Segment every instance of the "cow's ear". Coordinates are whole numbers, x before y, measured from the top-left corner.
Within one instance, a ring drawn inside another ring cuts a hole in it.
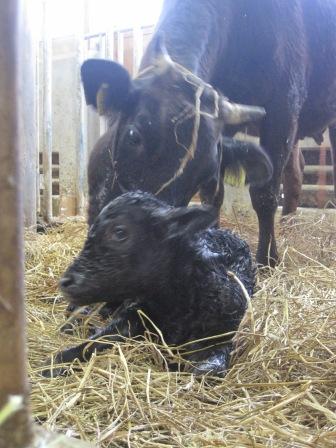
[[[207,206],[191,206],[189,207],[182,207],[169,210],[164,217],[164,221],[167,231],[167,239],[171,239],[182,236],[186,236],[189,237],[200,231],[216,224],[218,217],[217,211],[213,207]]]
[[[222,152],[222,160],[225,167],[224,178],[224,182],[234,186],[239,186],[243,184],[249,184],[253,186],[260,186],[268,182],[271,178],[273,174],[273,166],[267,154],[260,146],[248,141],[241,141],[223,137],[220,144],[220,149]]]
[[[109,110],[114,110],[118,111],[122,109],[128,97],[132,84],[130,76],[126,69],[119,64],[111,61],[100,59],[89,59],[82,64],[81,71],[81,75],[87,104],[95,107],[100,115],[105,115]]]

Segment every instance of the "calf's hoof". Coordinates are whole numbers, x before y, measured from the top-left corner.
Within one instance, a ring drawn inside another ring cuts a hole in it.
[[[77,320],[67,322],[61,326],[59,331],[62,333],[69,335],[74,335],[75,332],[77,327],[81,325],[81,320],[79,319]],[[87,324],[85,327],[86,333],[88,337],[90,337],[94,335],[100,329],[93,325],[92,326]]]
[[[55,367],[51,364],[51,360],[49,360],[46,364],[44,369],[41,371],[41,375],[45,378],[53,378],[61,376],[65,376],[69,374],[69,370],[67,368],[63,367]]]
[[[224,377],[229,369],[230,359],[230,354],[231,348],[224,348],[223,350],[213,354],[209,358],[202,360],[195,360],[191,370],[194,375],[198,376],[202,375],[206,375],[220,377]]]
[[[44,368],[41,372],[41,375],[46,378],[54,378],[56,377],[69,375],[69,370],[68,366],[61,365],[59,364],[64,364],[63,355],[62,357],[62,352],[57,354],[56,355],[56,356],[49,358],[48,359],[45,363]]]

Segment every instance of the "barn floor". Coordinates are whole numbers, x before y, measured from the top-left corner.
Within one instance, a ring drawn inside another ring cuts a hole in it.
[[[336,448],[336,213],[319,214],[301,214],[278,229],[280,250],[283,257],[281,264],[273,271],[260,272],[257,291],[252,301],[253,311],[247,316],[238,334],[239,350],[235,355],[232,367],[225,379],[195,378],[185,373],[168,373],[165,368],[165,358],[170,356],[167,348],[147,340],[115,345],[105,354],[77,367],[72,376],[50,379],[41,378],[40,371],[46,357],[63,347],[85,338],[86,323],[72,337],[62,334],[58,331],[64,320],[65,305],[57,293],[57,283],[59,276],[81,246],[85,233],[85,224],[81,222],[68,222],[44,235],[26,234],[26,279],[29,346],[29,372],[31,380],[32,407],[35,418],[49,429],[63,432],[70,436],[92,441],[100,447],[311,447]],[[231,222],[223,220],[223,225],[233,228],[247,238],[254,250],[256,245],[256,224],[252,218],[240,214]]]

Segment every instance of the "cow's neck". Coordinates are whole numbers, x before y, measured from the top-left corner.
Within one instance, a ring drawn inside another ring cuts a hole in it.
[[[223,0],[202,0],[195,9],[192,4],[195,0],[178,1],[178,5],[175,6],[175,1],[166,1],[157,29],[149,46],[145,54],[141,66],[141,70],[151,65],[157,56],[156,52],[158,47],[157,42],[163,36],[164,44],[172,60],[183,66],[207,82],[211,82],[214,71],[215,71],[219,56],[224,50],[230,31],[229,27],[232,11],[231,2],[223,2]]]

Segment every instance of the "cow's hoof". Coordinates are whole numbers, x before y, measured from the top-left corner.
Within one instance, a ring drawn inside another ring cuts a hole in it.
[[[279,258],[277,254],[272,256],[265,255],[267,256],[257,254],[256,260],[258,268],[275,268],[278,263]]]

